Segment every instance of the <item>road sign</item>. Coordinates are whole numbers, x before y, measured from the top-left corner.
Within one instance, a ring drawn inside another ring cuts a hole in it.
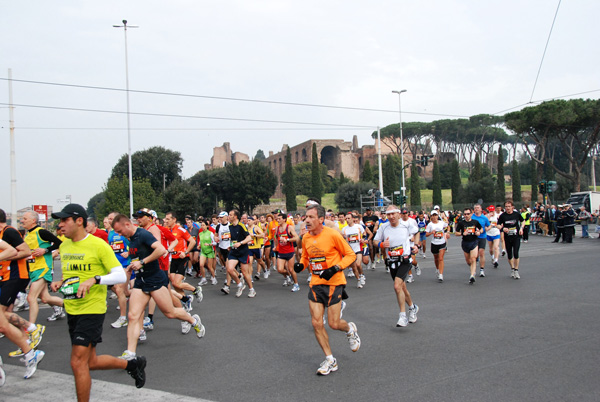
[[[40,222],[44,222],[47,220],[48,212],[48,206],[46,205],[33,205],[33,210],[38,213]]]

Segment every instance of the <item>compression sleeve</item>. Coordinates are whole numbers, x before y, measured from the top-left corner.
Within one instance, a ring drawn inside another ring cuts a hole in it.
[[[101,276],[100,283],[102,285],[113,285],[123,283],[125,283],[127,279],[125,272],[122,266],[118,266],[111,269],[109,274]]]

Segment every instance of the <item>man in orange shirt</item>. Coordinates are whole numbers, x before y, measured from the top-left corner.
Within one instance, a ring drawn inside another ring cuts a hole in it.
[[[170,269],[169,278],[174,289],[178,293],[183,296],[181,300],[185,304],[187,312],[191,310],[191,303],[193,297],[185,295],[184,290],[192,291],[198,298],[202,293],[202,289],[199,285],[196,289],[191,285],[183,281],[187,263],[189,259],[188,255],[194,247],[196,243],[195,239],[183,228],[177,224],[177,220],[173,212],[168,212],[165,217],[164,222],[166,227],[170,229],[177,242],[174,246],[169,246],[168,250],[172,255],[171,265]]]
[[[315,204],[307,208],[305,221],[307,233],[302,237],[302,255],[301,262],[294,265],[295,272],[300,272],[306,267],[310,265],[312,273],[308,297],[312,323],[317,340],[326,357],[317,371],[317,375],[327,375],[332,371],[338,371],[337,362],[332,353],[327,332],[324,326],[323,319],[326,307],[328,311],[328,323],[332,329],[345,332],[352,351],[355,352],[359,350],[361,343],[356,326],[353,322],[348,323],[340,318],[342,298],[347,298],[345,291],[346,279],[342,271],[353,263],[356,257],[354,252],[339,232],[324,225],[325,210],[321,205]]]

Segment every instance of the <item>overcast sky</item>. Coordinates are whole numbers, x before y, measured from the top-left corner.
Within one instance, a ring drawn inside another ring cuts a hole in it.
[[[357,134],[360,146],[374,143],[370,136],[374,128],[398,122],[398,97],[391,90],[408,89],[402,96],[403,121],[428,121],[504,111],[529,102],[558,1],[543,0],[463,1],[286,1],[182,1],[0,1],[0,124],[2,155],[0,159],[0,207],[10,212],[10,180],[8,68],[16,80],[110,88],[118,90],[89,89],[13,81],[16,134],[17,208],[38,204],[64,206],[56,202],[71,194],[73,202],[84,204],[103,188],[115,163],[127,150],[125,75],[125,45],[123,29],[112,28],[124,19],[140,28],[128,29],[130,90],[185,94],[189,96],[130,93],[132,152],[159,145],[181,152],[184,161],[183,176],[188,178],[209,162],[213,148],[229,141],[232,147],[253,157],[258,149],[277,152],[285,144],[294,145],[311,138],[351,140]],[[533,98],[537,101],[600,89],[597,19],[600,12],[598,0],[562,1]],[[215,97],[375,109],[383,111],[366,111],[219,99]],[[36,108],[30,106],[85,109],[121,112],[112,113]],[[599,91],[573,97],[598,98]],[[140,115],[135,113],[177,115],[186,117]]]

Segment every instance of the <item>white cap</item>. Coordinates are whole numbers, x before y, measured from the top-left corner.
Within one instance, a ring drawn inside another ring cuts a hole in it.
[[[219,213],[218,216],[220,218],[227,216],[228,216],[227,212],[223,211]]]
[[[437,205],[435,205],[433,209],[435,210],[439,210],[441,208]]]
[[[439,213],[438,211],[434,209],[435,210],[431,211],[430,215],[438,215],[439,217]]]

